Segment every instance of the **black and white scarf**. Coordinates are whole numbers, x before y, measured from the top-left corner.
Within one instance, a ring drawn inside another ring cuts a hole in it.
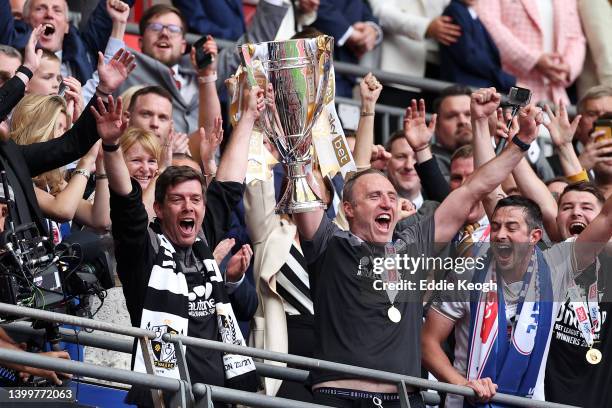
[[[163,341],[162,336],[166,333],[188,335],[189,316],[188,311],[188,285],[184,274],[177,265],[174,258],[175,250],[170,241],[162,234],[158,234],[160,247],[149,280],[144,302],[140,328],[155,331],[158,335],[151,342],[155,374],[173,378],[180,379],[174,345]],[[207,274],[212,288],[211,295],[215,302],[219,336],[224,343],[239,345],[246,345],[244,340],[225,289],[223,278],[214,259],[207,259],[202,241],[198,238],[193,246],[194,255],[203,262]],[[252,358],[224,352],[223,359],[227,387],[255,392],[257,387],[254,362]],[[133,370],[146,373],[141,347],[139,341]]]

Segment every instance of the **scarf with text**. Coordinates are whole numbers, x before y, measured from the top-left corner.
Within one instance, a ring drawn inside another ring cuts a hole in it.
[[[189,293],[187,281],[175,257],[176,252],[170,241],[163,234],[158,234],[160,247],[149,280],[144,302],[140,328],[156,332],[156,337],[150,341],[153,354],[154,374],[180,379],[174,345],[163,340],[162,336],[167,333],[187,336],[189,319],[188,311]],[[224,343],[244,346],[245,343],[226,292],[223,278],[214,259],[206,259],[203,240],[197,239],[193,246],[194,255],[203,262],[204,268],[202,275],[207,274],[206,291],[211,291],[211,296],[215,301],[215,307],[219,336]],[[249,391],[256,391],[257,385],[253,358],[224,352],[223,359],[227,387]],[[146,372],[141,346],[138,342],[134,368],[135,371]]]
[[[471,380],[489,377],[498,387],[498,392],[530,398],[533,394],[547,346],[552,322],[552,285],[550,271],[540,249],[536,247],[533,253],[528,267],[523,279],[523,283],[516,309],[515,323],[509,339],[507,333],[506,308],[502,282],[497,278],[491,254],[487,257],[484,267],[475,271],[474,282],[498,282],[497,291],[481,292],[472,291],[470,298],[470,329],[468,354],[467,379]],[[491,404],[484,404],[479,406],[495,407],[503,405]],[[464,407],[474,406],[464,399]]]

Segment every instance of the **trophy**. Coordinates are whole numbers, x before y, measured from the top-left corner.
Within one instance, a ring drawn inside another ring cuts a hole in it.
[[[323,108],[332,64],[333,38],[328,36],[321,36],[314,38],[240,45],[239,50],[250,86],[259,85],[266,93],[266,107],[259,121],[259,125],[268,139],[274,143],[279,152],[286,170],[287,178],[286,188],[274,211],[287,214],[311,211],[324,206],[311,189],[306,180],[307,168],[312,158],[312,129]]]

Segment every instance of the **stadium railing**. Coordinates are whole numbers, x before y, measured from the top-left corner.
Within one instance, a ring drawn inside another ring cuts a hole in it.
[[[136,385],[169,392],[174,395],[173,400],[176,406],[195,395],[199,401],[204,397],[209,397],[213,400],[265,407],[297,407],[312,408],[321,406],[296,401],[202,384],[191,384],[187,375],[183,345],[239,354],[267,360],[287,363],[298,367],[350,374],[355,377],[373,379],[378,381],[398,384],[403,408],[410,406],[405,391],[407,386],[425,390],[431,390],[471,397],[475,394],[471,388],[376,370],[299,356],[228,344],[216,341],[200,339],[187,336],[164,334],[163,339],[174,344],[181,376],[180,380],[156,376],[150,368],[148,374],[47,357],[31,353],[0,349],[0,361],[11,362],[63,372],[75,374],[132,385]],[[150,350],[148,339],[152,339],[157,336],[155,332],[133,327],[123,326],[70,315],[0,303],[0,315],[41,320],[118,334],[138,339],[141,343],[143,350]],[[504,394],[496,394],[492,401],[518,407],[545,408],[568,408],[571,406],[535,400]],[[257,369],[261,375],[295,381],[302,381],[308,374],[303,370],[280,367],[257,363]],[[103,346],[101,339],[91,340],[98,337],[89,333],[80,333],[79,344],[89,343],[96,347]],[[106,337],[106,341],[119,351],[127,352],[127,343]],[[143,355],[151,368],[151,353]],[[65,338],[75,337],[69,331],[62,331]],[[18,329],[19,325],[10,326]]]

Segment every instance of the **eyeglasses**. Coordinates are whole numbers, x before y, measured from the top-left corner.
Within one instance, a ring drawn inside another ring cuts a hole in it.
[[[156,33],[158,33],[162,32],[164,28],[167,28],[169,33],[172,35],[177,35],[182,33],[183,31],[182,27],[172,24],[164,25],[160,23],[151,23],[146,26],[146,29],[150,30]]]

